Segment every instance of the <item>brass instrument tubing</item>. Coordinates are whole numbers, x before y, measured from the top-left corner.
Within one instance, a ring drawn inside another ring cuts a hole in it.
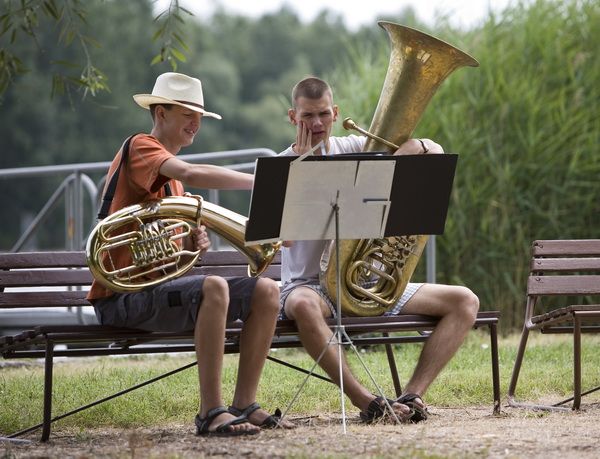
[[[343,124],[344,129],[349,130],[353,129],[369,137],[382,143],[395,150],[399,149],[399,146],[387,140],[373,134],[365,130],[357,125],[350,117],[344,119]]]

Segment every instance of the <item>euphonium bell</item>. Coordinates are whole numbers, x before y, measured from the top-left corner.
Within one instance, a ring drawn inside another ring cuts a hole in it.
[[[184,250],[182,240],[200,223],[221,236],[249,259],[248,272],[250,276],[258,276],[266,269],[279,249],[281,243],[246,246],[244,237],[247,218],[226,209],[203,200],[200,196],[186,196],[184,197],[167,197],[162,199],[134,205],[119,210],[98,223],[89,236],[86,248],[87,263],[94,278],[108,288],[116,292],[128,292],[137,291],[180,276],[189,271],[198,260],[201,252]],[[124,251],[132,261],[128,266],[116,266],[116,259],[122,259]]]
[[[478,62],[469,55],[442,41],[414,29],[388,22],[378,22],[386,30],[391,42],[391,53],[385,80],[369,131],[358,130],[369,137],[364,151],[387,151],[409,139],[429,101],[439,86],[450,73],[462,66],[478,66]],[[378,316],[391,309],[400,298],[416,267],[428,238],[424,235],[410,235],[379,239],[345,240],[339,242],[341,308],[345,314],[355,316]],[[333,243],[324,253],[321,261],[320,280],[321,286],[333,301],[337,303],[336,257],[331,255],[335,247]],[[350,123],[346,123],[352,130],[357,128]]]

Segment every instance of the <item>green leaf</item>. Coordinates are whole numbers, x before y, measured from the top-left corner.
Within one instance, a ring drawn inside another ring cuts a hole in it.
[[[49,1],[45,1],[43,6],[46,11],[48,15],[57,20],[59,19],[59,13],[54,3],[55,2],[51,0]]]
[[[175,32],[172,35],[181,46],[184,50],[188,51],[190,49],[179,34]]]
[[[194,16],[193,12],[191,12],[191,11],[187,9],[182,6],[179,6],[179,8],[180,10],[185,12],[186,13],[191,16]]]
[[[162,62],[163,60],[162,54],[160,53],[153,58],[150,65],[154,65]]]
[[[186,57],[181,51],[174,47],[171,48],[171,53],[181,62],[185,62],[187,61]]]

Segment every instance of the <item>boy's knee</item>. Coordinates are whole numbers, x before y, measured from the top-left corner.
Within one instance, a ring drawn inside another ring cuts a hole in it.
[[[320,306],[318,297],[308,294],[300,293],[295,295],[290,295],[287,300],[285,306],[288,317],[298,320],[307,320],[317,318],[323,318],[323,314]]]
[[[202,288],[203,298],[208,300],[213,303],[218,303],[223,302],[227,307],[229,300],[229,287],[227,282],[224,278],[216,276],[207,276],[203,282]]]
[[[264,311],[271,312],[277,314],[280,308],[279,298],[280,292],[278,284],[274,280],[266,278],[261,278],[257,280],[253,297],[253,308],[257,307]]]
[[[457,303],[461,311],[465,316],[467,318],[473,322],[476,320],[480,305],[479,298],[469,288],[465,287],[460,287],[461,290],[460,295],[460,301]]]

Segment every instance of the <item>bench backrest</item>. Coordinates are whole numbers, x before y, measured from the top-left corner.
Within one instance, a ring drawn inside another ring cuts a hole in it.
[[[582,239],[580,240],[537,240],[533,242],[531,263],[527,289],[528,296],[555,296],[559,295],[568,296],[600,295],[600,239]]]
[[[84,251],[75,252],[46,252],[0,253],[0,308],[34,308],[90,306],[85,297],[93,278],[87,266]],[[224,276],[247,276],[247,259],[237,251],[215,251],[206,253],[190,273],[208,273]],[[280,255],[278,254],[262,276],[280,280]]]

